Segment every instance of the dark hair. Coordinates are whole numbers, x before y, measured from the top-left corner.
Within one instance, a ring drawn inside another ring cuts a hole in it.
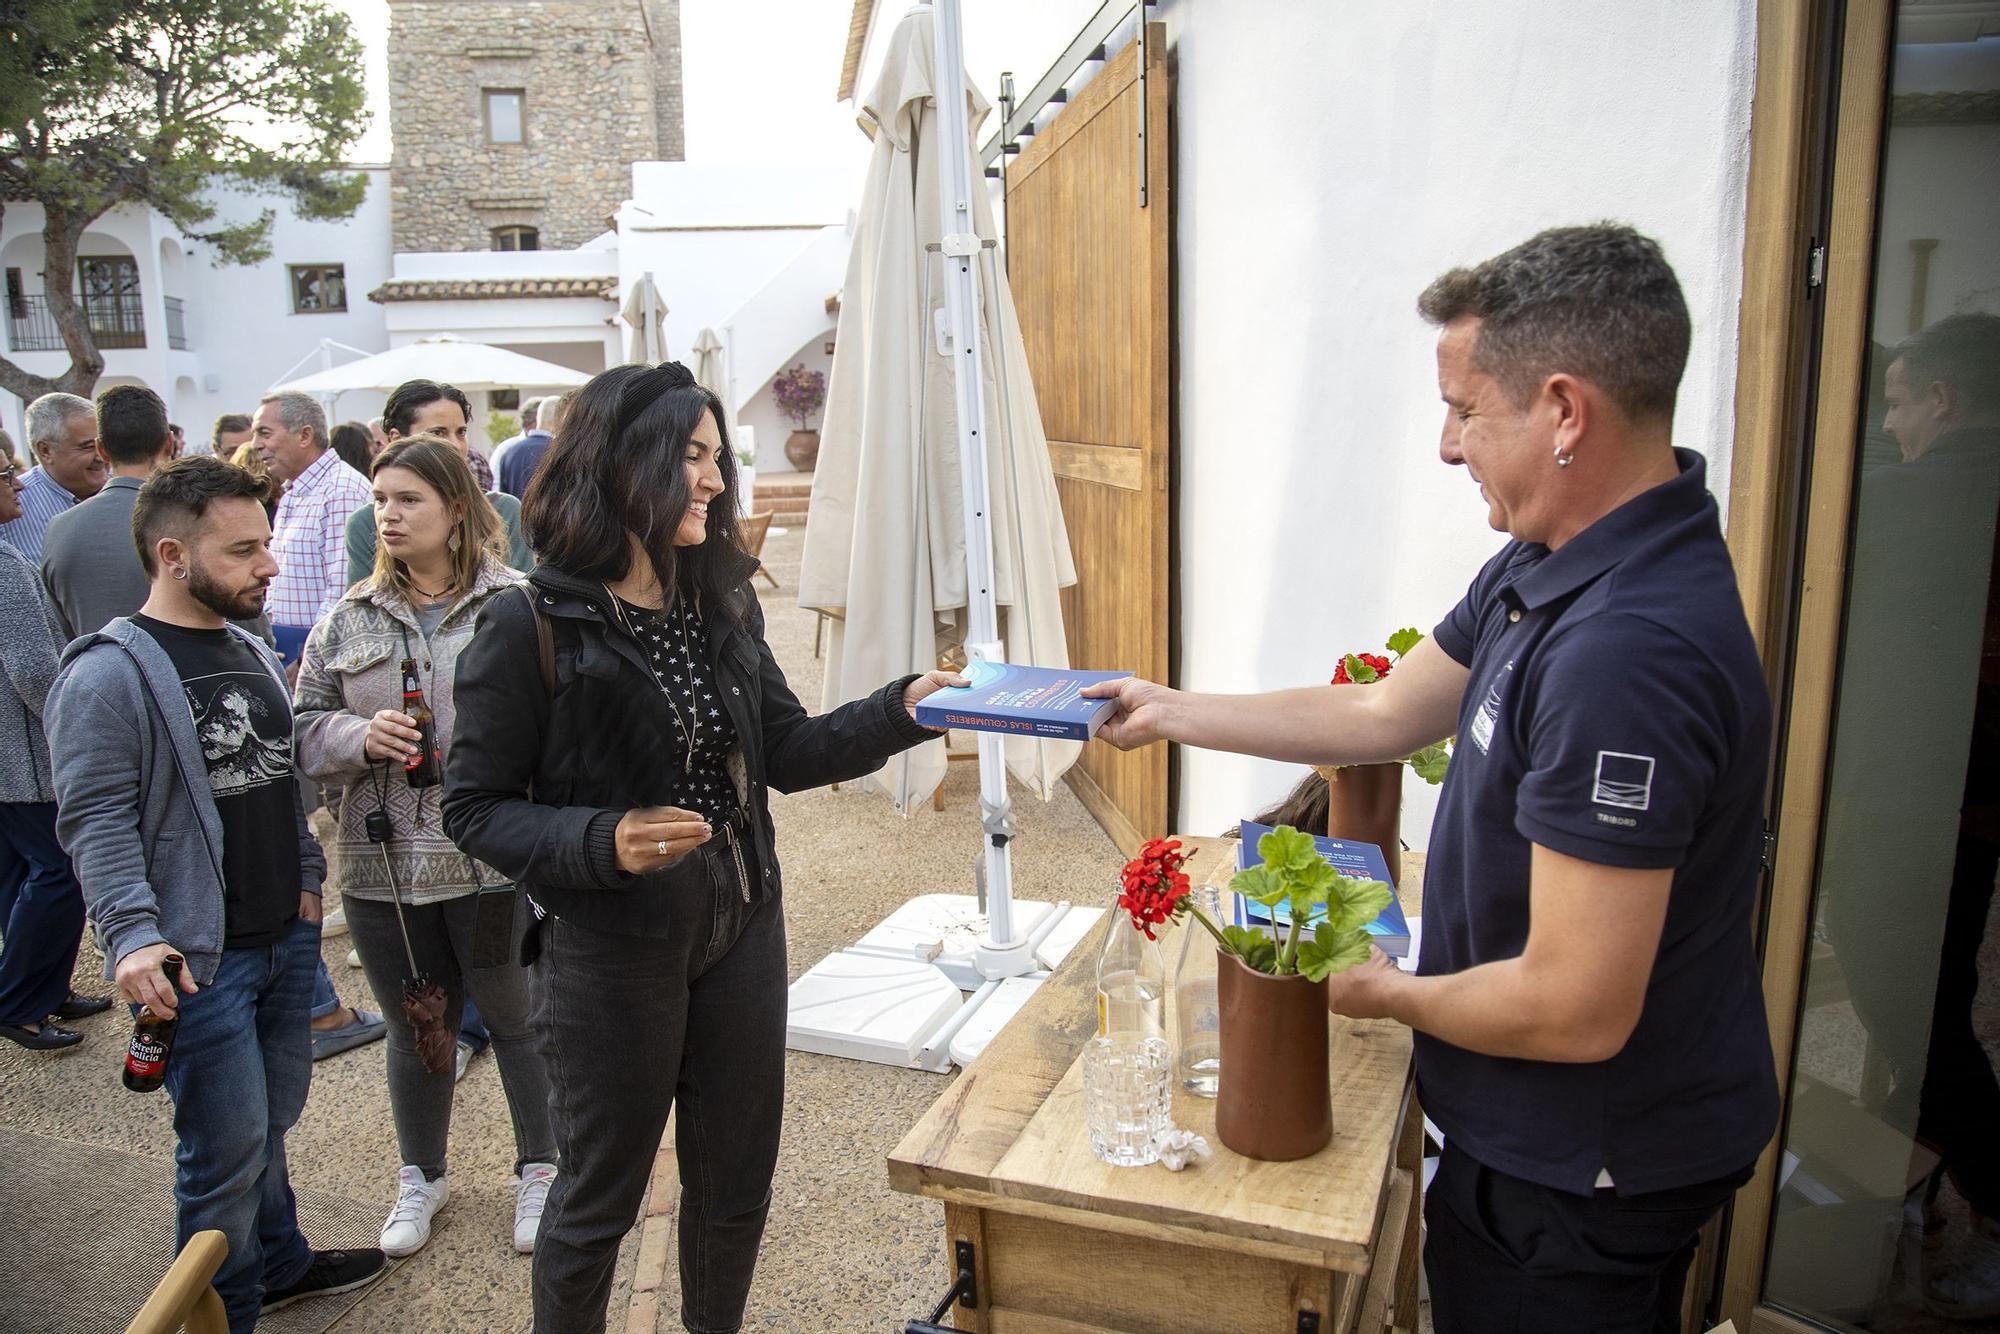
[[[165,403],[155,391],[139,385],[118,385],[107,388],[97,396],[96,406],[99,422],[99,442],[105,454],[114,465],[125,466],[147,463],[158,457],[167,444],[169,427]]]
[[[185,538],[191,527],[199,523],[214,501],[240,497],[263,503],[267,483],[246,470],[212,455],[198,455],[180,459],[157,471],[142,485],[135,499],[132,520],[133,534],[143,568],[150,579],[156,573],[152,547],[165,535]]]
[[[372,435],[365,424],[349,421],[334,426],[329,433],[331,446],[342,461],[364,477],[368,476],[371,468]]]
[[[1327,833],[1330,811],[1330,786],[1327,779],[1316,769],[1309,770],[1288,795],[1277,805],[1253,818],[1253,823],[1269,826],[1288,825],[1303,832],[1317,835]],[[1240,837],[1240,824],[1226,832],[1225,837]]]
[[[1914,389],[1936,382],[1947,383],[1962,400],[1966,414],[1981,416],[2000,412],[2000,316],[1983,312],[1950,315],[1899,342],[1887,360],[1904,362],[1903,380]]]
[[[631,561],[627,532],[639,535],[664,590],[695,594],[707,615],[713,608],[731,619],[741,614],[732,595],[740,581],[735,561],[721,558],[741,551],[734,501],[710,508],[706,539],[696,547],[676,548],[672,541],[691,500],[684,460],[688,443],[705,412],[713,417],[722,442],[717,458],[726,494],[733,497],[738,476],[720,400],[678,362],[654,366],[625,365],[603,372],[576,391],[564,409],[552,441],[523,497],[522,520],[528,540],[540,561],[579,577],[612,580],[625,577]]]
[[[211,445],[219,443],[222,435],[226,433],[238,433],[252,430],[252,420],[248,415],[237,413],[225,413],[217,417],[212,428]]]
[[[472,409],[467,396],[455,387],[424,379],[417,379],[403,382],[391,392],[384,406],[383,419],[385,433],[392,431],[399,436],[413,435],[414,418],[420,409],[441,399],[448,399],[460,407],[468,424],[472,421]]]
[[[1516,408],[1525,408],[1549,375],[1566,372],[1598,384],[1625,415],[1636,420],[1670,418],[1690,344],[1691,324],[1681,289],[1658,244],[1626,225],[1608,223],[1551,229],[1472,268],[1455,268],[1433,281],[1418,298],[1419,314],[1440,328],[1466,316],[1481,320],[1471,365],[1494,378]]]

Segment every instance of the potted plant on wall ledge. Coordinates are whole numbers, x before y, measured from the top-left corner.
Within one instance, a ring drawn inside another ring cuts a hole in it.
[[[1368,764],[1314,767],[1329,784],[1329,836],[1373,844],[1381,849],[1393,883],[1401,884],[1400,820],[1402,804],[1402,776],[1405,765],[1428,784],[1441,784],[1451,762],[1448,742],[1427,746],[1400,760]],[[1373,684],[1382,680],[1426,637],[1414,628],[1403,628],[1390,636],[1385,646],[1391,657],[1370,653],[1348,654],[1340,660],[1330,684],[1338,686]]]
[[[1127,867],[1119,903],[1143,932],[1171,917],[1188,917],[1214,937],[1221,956],[1217,973],[1221,1052],[1216,1122],[1218,1136],[1233,1152],[1264,1161],[1286,1161],[1306,1157],[1328,1144],[1332,1134],[1325,979],[1369,958],[1367,927],[1391,900],[1389,885],[1342,876],[1320,856],[1310,835],[1280,825],[1257,842],[1262,864],[1236,872],[1230,889],[1290,919],[1283,932],[1213,922],[1192,900],[1178,841],[1151,840]],[[1303,927],[1315,915],[1322,917],[1308,936]]]
[[[795,426],[783,447],[786,457],[798,471],[809,472],[814,468],[819,447],[819,431],[811,423],[826,401],[826,377],[823,372],[808,369],[801,363],[777,375],[772,382],[773,395],[780,410]]]

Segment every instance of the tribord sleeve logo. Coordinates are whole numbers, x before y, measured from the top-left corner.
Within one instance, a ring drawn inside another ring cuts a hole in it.
[[[1599,751],[1592,800],[1596,804],[1642,811],[1649,809],[1655,762],[1654,757],[1620,752]]]

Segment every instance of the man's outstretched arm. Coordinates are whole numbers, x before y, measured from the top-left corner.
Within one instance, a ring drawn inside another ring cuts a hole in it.
[[[1393,672],[1378,683],[1304,688],[1253,695],[1225,695],[1182,692],[1133,677],[1085,687],[1086,697],[1118,699],[1119,706],[1096,735],[1126,751],[1161,740],[1294,762],[1341,765],[1395,760],[1452,735],[1469,673],[1428,638],[1398,662]]]

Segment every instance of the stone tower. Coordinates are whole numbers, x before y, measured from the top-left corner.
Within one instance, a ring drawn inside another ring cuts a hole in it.
[[[611,214],[628,195],[633,161],[682,159],[684,153],[678,0],[392,0],[388,53],[393,149],[390,178],[393,248],[399,252],[574,247],[607,230]]]

